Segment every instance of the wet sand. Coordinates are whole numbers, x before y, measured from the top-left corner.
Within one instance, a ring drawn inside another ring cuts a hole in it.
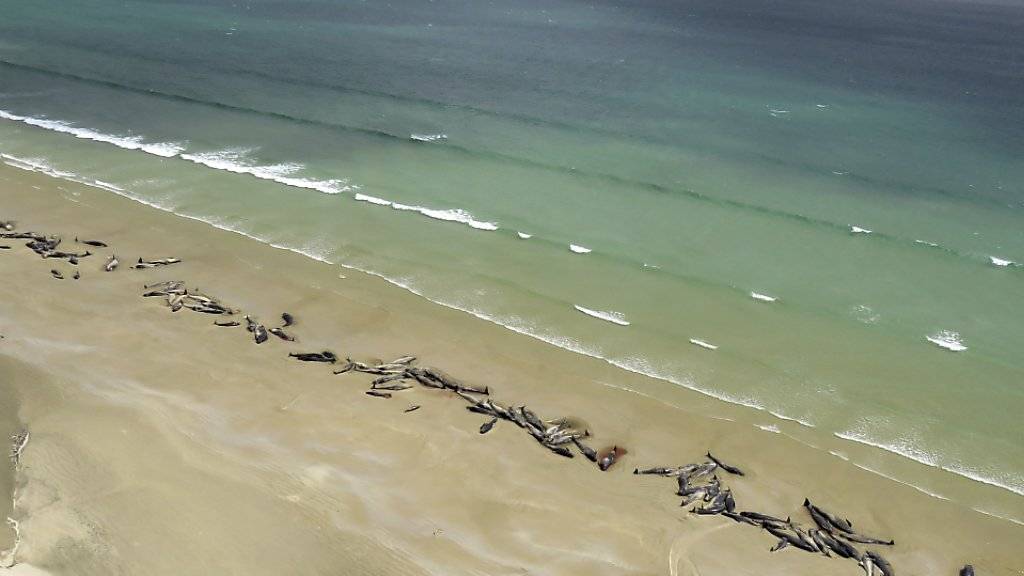
[[[708,448],[750,471],[742,478],[723,475],[741,508],[810,521],[799,507],[806,496],[847,516],[864,532],[895,538],[898,545],[879,549],[901,574],[951,574],[968,561],[982,574],[1022,574],[1024,528],[919,493],[781,435],[760,432],[739,408],[532,340],[452,310],[431,305],[376,278],[331,266],[84,186],[0,167],[1,218],[18,219],[20,230],[102,239],[114,248],[123,266],[112,274],[100,271],[109,248],[81,261],[81,280],[70,280],[74,267],[62,261],[42,260],[17,241],[0,254],[0,375],[19,400],[18,417],[33,434],[19,473],[16,515],[24,538],[16,560],[59,574],[605,574],[862,574],[856,563],[788,549],[769,554],[774,537],[721,517],[696,517],[680,507],[672,479],[632,475],[632,468],[701,461]],[[364,395],[372,375],[333,375],[329,366],[291,361],[286,353],[326,350],[365,361],[413,354],[467,382],[490,386],[498,401],[528,404],[546,418],[570,415],[586,419],[596,447],[617,444],[630,449],[624,460],[604,474],[584,459],[556,457],[506,421],[484,436],[477,431],[484,419],[447,391],[413,388],[386,400]],[[174,314],[157,299],[141,299],[142,284],[178,278],[273,326],[285,310],[297,317],[295,344],[272,339],[258,347],[245,329],[213,326],[218,317],[183,310]],[[152,270],[127,269],[138,258],[180,257],[184,263]],[[66,280],[51,279],[50,268],[62,269]]]
[[[15,534],[12,528],[6,523],[6,519],[12,516],[12,507],[14,495],[15,472],[13,458],[4,458],[0,466],[0,522],[4,522],[0,529],[0,567],[4,564],[4,551],[10,550],[13,546],[15,541]],[[18,404],[14,389],[5,379],[0,379],[0,434],[0,438],[6,439],[17,433],[20,429],[20,423],[17,416]],[[4,375],[8,371],[0,371]],[[0,356],[1,363],[4,357]]]

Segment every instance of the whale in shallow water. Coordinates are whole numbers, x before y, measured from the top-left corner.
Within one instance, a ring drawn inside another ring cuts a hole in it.
[[[745,475],[743,471],[738,468],[734,466],[729,465],[723,462],[714,456],[708,451],[706,455],[713,462],[719,467],[728,472],[735,475],[741,476]]]

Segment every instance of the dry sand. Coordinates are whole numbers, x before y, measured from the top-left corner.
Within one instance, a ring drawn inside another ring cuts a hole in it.
[[[81,280],[71,280],[72,265],[40,258],[13,240],[0,257],[0,390],[4,431],[23,425],[33,433],[17,477],[16,509],[23,540],[15,560],[58,574],[367,574],[408,575],[861,574],[856,563],[787,549],[770,555],[774,537],[720,517],[697,517],[680,508],[672,479],[631,475],[633,467],[698,462],[709,448],[751,471],[745,478],[724,476],[742,508],[808,520],[799,507],[806,495],[846,514],[863,532],[894,537],[898,545],[881,550],[901,574],[954,574],[961,564],[972,561],[980,574],[1022,574],[1024,527],[970,513],[957,504],[936,500],[777,434],[760,432],[744,420],[744,410],[556,348],[421,300],[374,278],[318,262],[89,188],[0,167],[0,218],[15,218],[20,229],[105,240],[125,264],[112,274],[99,271],[110,249],[81,261]],[[333,375],[329,366],[290,361],[287,352],[328,350],[363,360],[412,354],[468,382],[490,385],[497,400],[528,404],[546,418],[568,415],[584,418],[595,433],[592,445],[626,445],[631,453],[605,474],[583,459],[554,456],[506,421],[482,437],[477,428],[485,420],[448,392],[415,388],[383,401],[363,394],[371,377],[359,374]],[[271,340],[257,347],[244,329],[213,327],[214,316],[169,309],[156,299],[140,298],[143,283],[179,278],[272,325],[284,310],[296,315],[298,343]],[[129,270],[126,265],[138,258],[181,257],[184,263],[156,270]],[[51,279],[50,268],[63,269],[66,280]]]

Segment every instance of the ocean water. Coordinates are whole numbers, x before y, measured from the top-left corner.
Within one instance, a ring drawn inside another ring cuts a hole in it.
[[[249,2],[0,0],[0,160],[11,166],[77,180],[337,265],[371,272],[438,304],[455,307],[537,338],[746,407],[762,431],[792,435],[893,479],[1019,523],[1024,521],[1024,256],[1024,8],[1014,3],[960,1],[772,2],[429,2],[255,1]]]

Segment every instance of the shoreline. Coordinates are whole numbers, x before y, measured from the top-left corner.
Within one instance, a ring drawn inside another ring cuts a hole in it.
[[[963,502],[970,510],[1020,525],[1024,523],[1024,503],[1016,497],[1024,494],[1016,477],[1007,477],[1006,469],[982,473],[985,468],[973,468],[965,464],[944,462],[941,454],[902,444],[900,438],[879,442],[858,427],[840,427],[823,433],[845,442],[828,450],[832,437],[823,443],[820,437],[805,435],[802,428],[786,429],[792,422],[810,430],[818,426],[804,418],[790,416],[747,397],[724,393],[701,385],[688,377],[680,377],[652,368],[641,358],[612,358],[581,345],[570,339],[536,330],[426,295],[415,288],[372,270],[327,260],[313,251],[277,243],[207,218],[176,212],[161,205],[135,196],[116,186],[98,181],[91,181],[30,162],[26,164],[12,157],[0,154],[11,167],[41,173],[112,193],[136,203],[247,238],[267,246],[297,254],[315,261],[375,277],[416,296],[426,303],[438,305],[573,353],[596,359],[618,369],[658,381],[659,398],[679,408],[674,388],[681,387],[704,396],[702,406],[719,409],[718,402],[730,405],[725,411],[737,415],[729,418],[744,421],[761,430],[782,433],[815,449],[824,449],[844,460],[850,459],[843,455],[870,447],[863,455],[870,464],[861,468],[933,495],[949,491],[972,496]],[[895,457],[895,461],[887,460],[883,470],[876,470],[879,460],[873,450],[880,450]],[[985,495],[980,503],[975,497],[990,486],[1007,493],[991,498]],[[754,370],[748,370],[736,377],[753,379],[762,377]],[[765,413],[778,420],[766,425],[756,417]],[[643,395],[647,391],[634,388],[627,391]],[[978,507],[995,508],[1002,512],[989,512]],[[753,410],[761,414],[749,414],[737,407]]]
[[[89,426],[106,427],[81,412],[84,405],[135,415],[185,411],[203,423],[218,422],[219,434],[168,420],[153,435],[169,454],[213,449],[230,455],[219,474],[236,481],[255,467],[264,483],[276,486],[295,475],[287,470],[266,470],[266,458],[303,461],[315,454],[330,464],[308,464],[313,477],[300,480],[318,505],[307,506],[276,494],[272,499],[289,515],[292,507],[323,520],[324,499],[354,505],[356,496],[335,494],[314,478],[339,479],[365,488],[365,478],[417,494],[417,518],[446,518],[446,532],[460,535],[442,552],[432,551],[388,515],[397,513],[384,496],[358,503],[364,514],[331,527],[345,533],[352,523],[386,534],[362,547],[388,542],[423,563],[468,572],[488,564],[501,573],[521,561],[541,573],[663,573],[666,555],[673,575],[683,565],[726,568],[736,574],[755,573],[766,561],[782,570],[811,574],[829,567],[852,575],[861,571],[855,564],[838,564],[796,553],[766,555],[770,540],[720,519],[683,516],[670,485],[629,475],[633,468],[695,461],[708,449],[756,473],[732,484],[742,505],[779,513],[798,509],[805,496],[826,500],[878,533],[892,535],[900,545],[886,555],[900,571],[919,569],[950,574],[969,561],[991,573],[1014,573],[1012,543],[1022,530],[1003,521],[961,517],[960,506],[927,499],[819,450],[816,454],[785,435],[754,431],[740,409],[526,338],[452,310],[433,309],[411,294],[397,292],[371,276],[338,279],[338,269],[144,206],[106,192],[68,183],[57,193],[43,175],[10,176],[51,190],[41,194],[0,182],[9,201],[4,217],[22,221],[18,228],[104,239],[117,247],[124,267],[136,257],[181,257],[184,262],[166,270],[99,272],[96,257],[83,260],[81,281],[49,279],[50,266],[15,242],[0,258],[30,279],[37,294],[30,298],[12,282],[4,288],[0,317],[16,327],[1,350],[55,376],[51,391],[79,397],[64,409]],[[504,423],[477,439],[479,422],[458,402],[413,391],[423,410],[403,416],[405,391],[388,400],[363,397],[365,387],[287,359],[284,352],[327,349],[365,359],[415,354],[466,382],[485,383],[504,397],[537,406],[543,416],[570,415],[585,419],[595,432],[595,445],[625,445],[630,453],[607,473],[580,470],[581,458],[562,462]],[[300,344],[269,342],[257,348],[240,328],[211,328],[212,319],[175,315],[138,292],[142,282],[181,279],[271,323],[284,308],[299,317]],[[465,493],[437,495],[365,468],[378,459],[419,472],[410,462],[428,466],[423,475],[447,486],[457,477]],[[349,435],[386,448],[355,467],[331,457],[339,448],[326,440]],[[524,541],[507,543],[506,514],[525,505],[548,522],[526,521]],[[32,544],[38,533],[26,527],[26,554],[34,564],[59,570],[46,547]],[[569,550],[588,550],[561,565],[533,539],[541,536]],[[167,337],[197,365],[183,368],[156,339]],[[125,381],[115,385],[73,381],[84,365],[91,373]],[[29,358],[43,337],[52,346],[45,365]],[[129,445],[118,466],[130,471],[138,454]],[[418,413],[444,414],[439,425],[412,419]],[[161,373],[157,367],[196,378],[191,384]],[[940,531],[954,523],[968,532],[955,538]],[[352,419],[340,424],[320,398]],[[708,540],[696,551],[684,539],[698,536]],[[31,404],[43,401],[16,383]],[[515,498],[514,502],[494,497],[492,487]],[[90,472],[100,475],[109,465],[94,462]],[[464,496],[467,511],[448,510]],[[564,535],[564,524],[581,527],[578,534]],[[416,443],[413,450],[382,433]],[[211,468],[186,459],[184,469]],[[181,535],[181,545],[194,550],[196,542]],[[72,432],[50,419],[49,425],[66,435]],[[733,564],[719,557],[726,552],[737,555]],[[208,414],[193,413],[195,398]],[[600,542],[608,547],[597,550],[583,542]],[[254,523],[277,535],[264,519]],[[271,444],[253,447],[253,437]],[[200,446],[182,447],[183,437]],[[257,489],[257,502],[270,495]],[[39,435],[40,453],[48,440]]]

